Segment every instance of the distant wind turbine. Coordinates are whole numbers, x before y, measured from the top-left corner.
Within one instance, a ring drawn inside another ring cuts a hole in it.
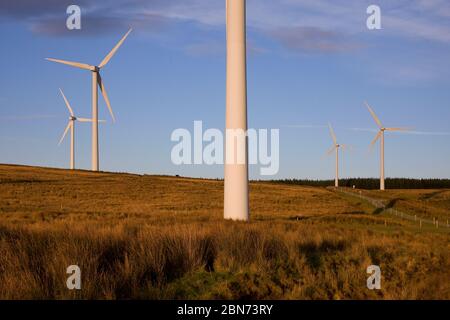
[[[338,144],[336,136],[332,127],[329,123],[329,128],[330,132],[333,142],[333,147],[328,151],[328,155],[331,155],[335,150],[335,187],[339,187],[339,150],[340,148],[344,149],[348,147],[347,145],[342,144]]]
[[[89,65],[87,64],[62,60],[50,58],[46,58],[46,60],[71,66],[87,70],[92,72],[92,171],[99,171],[99,153],[98,130],[98,86],[100,89],[113,120],[115,123],[115,119],[103,81],[100,75],[100,69],[104,67],[110,60],[125,40],[132,30],[131,28],[109,53],[98,66]]]
[[[365,104],[379,128],[379,130],[377,134],[371,144],[371,147],[373,147],[377,141],[377,140],[381,138],[380,147],[380,155],[381,159],[380,172],[380,190],[385,190],[385,177],[384,154],[384,135],[385,131],[409,131],[409,129],[407,128],[387,128],[383,126],[381,122],[367,102],[365,102]]]
[[[66,106],[69,111],[70,114],[69,121],[61,138],[58,145],[61,145],[68,131],[71,130],[71,138],[70,165],[70,169],[75,169],[75,123],[76,121],[83,122],[92,122],[92,119],[82,118],[76,117],[70,104],[63,92],[62,89],[59,89],[62,96],[65,102]],[[100,122],[104,122],[101,119]]]

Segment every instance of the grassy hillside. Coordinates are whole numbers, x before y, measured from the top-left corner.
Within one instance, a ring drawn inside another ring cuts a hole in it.
[[[239,299],[393,299],[450,299],[449,231],[445,228],[419,227],[413,223],[384,214],[374,214],[374,208],[364,201],[321,188],[259,183],[251,183],[251,223],[234,223],[222,220],[223,182],[217,181],[155,176],[83,172],[16,166],[0,165],[0,298],[53,299],[75,298],[92,299],[154,298],[159,299],[177,298],[208,299],[226,298]],[[382,268],[382,291],[371,291],[366,288],[366,267],[376,263]],[[66,267],[72,264],[78,264],[82,271],[82,291],[69,291],[66,287]],[[435,200],[424,202],[430,212],[445,211],[450,200],[450,191],[432,195]],[[415,206],[417,201],[435,191],[429,190],[409,198],[401,191],[389,191],[379,196],[395,198],[402,194],[402,202]]]
[[[362,193],[378,199],[383,199],[388,206],[394,208],[404,211],[417,216],[430,219],[434,218],[438,219],[443,224],[447,224],[450,218],[450,189],[444,189],[422,190],[390,190],[389,192],[375,191],[363,191]]]
[[[399,178],[386,178],[385,181],[386,188],[391,189],[440,189],[445,188],[450,189],[450,179],[421,179]],[[376,190],[380,188],[380,182],[379,178],[343,178],[339,180],[339,185],[343,187],[351,188],[354,186],[360,189]],[[273,180],[273,182],[292,185],[300,185],[320,187],[334,186],[335,180],[310,180],[288,179],[283,180]]]

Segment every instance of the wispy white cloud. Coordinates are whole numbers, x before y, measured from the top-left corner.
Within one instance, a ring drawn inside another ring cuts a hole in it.
[[[400,132],[398,133],[405,134],[419,135],[430,136],[449,136],[450,134],[450,132],[435,132],[417,131],[406,131],[404,132]]]
[[[290,50],[305,52],[339,52],[357,49],[363,46],[357,36],[369,32],[365,24],[367,17],[366,9],[374,1],[364,0],[349,0],[338,2],[333,0],[247,0],[247,7],[248,24],[250,28],[262,35],[273,39]],[[105,2],[90,0],[80,0],[79,3],[85,15],[85,29],[79,35],[90,35],[95,33],[116,32],[118,28],[123,29],[127,26],[132,25],[141,32],[154,32],[165,24],[191,22],[205,28],[222,28],[225,24],[225,0],[116,0]],[[431,41],[450,45],[450,0],[378,0],[377,4],[382,8],[382,36],[405,38]],[[0,6],[0,15],[29,23],[32,31],[52,35],[65,34],[63,21],[66,17],[64,8],[70,2],[63,0],[40,0],[38,6],[35,0],[23,0],[21,1],[1,1]],[[201,50],[194,42],[186,52]]]
[[[281,127],[292,128],[302,128],[300,129],[318,128],[322,129],[323,128],[328,128],[328,126],[324,125],[316,125],[300,124],[298,125],[281,125]]]
[[[363,0],[348,0],[340,2],[333,0],[248,0],[248,23],[250,27],[264,31],[271,31],[283,28],[313,27],[344,34],[354,34],[368,31],[365,27],[366,9],[373,1]],[[117,0],[100,3],[92,0],[81,0],[77,2],[87,15],[87,19],[95,17],[99,20],[114,21],[122,20],[128,23],[141,20],[145,16],[154,18],[159,17],[175,21],[192,21],[202,25],[215,26],[223,26],[225,22],[225,0],[219,0]],[[387,33],[398,36],[418,37],[434,41],[450,43],[450,2],[446,0],[414,0],[402,1],[380,0],[376,3],[381,7],[383,27]],[[29,19],[41,27],[34,30],[44,32],[48,30],[42,25],[47,20],[50,24],[55,18],[62,19],[66,18],[64,9],[71,1],[51,0],[22,0],[20,1],[2,1],[0,5],[0,15],[25,20]]]
[[[369,128],[345,128],[348,130],[362,132],[371,132],[375,133],[379,131],[377,129]]]
[[[7,116],[0,116],[0,121],[25,121],[36,120],[51,119],[59,117],[56,115],[9,115]]]
[[[397,36],[407,36],[410,38],[422,39],[444,43],[450,43],[450,26],[447,24],[438,24],[429,20],[430,19],[425,18],[405,16],[386,15],[388,16],[383,17],[384,28],[388,30],[392,30],[392,35]]]
[[[271,32],[271,35],[286,47],[294,51],[305,53],[312,53],[316,52],[327,53],[335,53],[352,51],[362,47],[362,44],[351,40],[350,37],[334,31],[330,31],[315,27],[294,27],[292,28],[280,28]]]
[[[423,131],[419,131],[412,130],[408,131],[400,131],[396,132],[396,134],[415,135],[434,136],[445,136],[450,135],[450,132],[443,132]],[[361,132],[365,132],[376,133],[380,130],[372,128],[345,128],[348,130]]]

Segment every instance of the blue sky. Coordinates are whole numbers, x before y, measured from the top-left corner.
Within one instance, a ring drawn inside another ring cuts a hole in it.
[[[340,142],[352,145],[354,150],[342,155],[342,176],[378,177],[379,163],[378,148],[369,154],[368,147],[375,134],[375,124],[362,103],[367,100],[386,126],[404,126],[414,128],[412,133],[393,133],[386,136],[386,174],[391,177],[431,177],[450,178],[450,2],[443,0],[374,1],[290,0],[247,0],[248,33],[248,106],[249,128],[280,128],[280,172],[275,178],[333,178],[334,158],[323,156],[332,145],[326,124],[331,121]],[[205,128],[225,128],[225,0],[116,0],[101,4],[97,1],[20,0],[0,3],[0,36],[2,40],[0,57],[0,162],[66,168],[69,162],[69,139],[58,148],[57,143],[67,122],[68,114],[58,90],[61,86],[79,117],[90,117],[91,84],[89,72],[44,61],[48,57],[98,64],[130,26],[135,29],[102,73],[117,120],[112,124],[103,99],[99,99],[100,117],[109,121],[100,125],[100,164],[101,170],[155,174],[175,174],[200,177],[223,177],[223,166],[176,166],[171,163],[170,152],[175,143],[170,141],[171,132],[179,127],[193,130],[193,120],[202,120]],[[77,124],[77,168],[90,169],[90,125]],[[66,9],[69,4],[78,4],[82,9],[82,30],[69,31],[65,27]],[[380,5],[382,15],[382,30],[366,29],[366,8],[371,4]],[[251,178],[260,178],[257,168],[251,168]]]

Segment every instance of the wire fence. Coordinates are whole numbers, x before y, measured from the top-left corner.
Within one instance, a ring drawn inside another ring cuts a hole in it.
[[[388,208],[383,200],[373,198],[363,195],[361,191],[357,192],[351,191],[346,190],[342,188],[332,188],[336,191],[353,197],[356,197],[369,203],[377,209],[381,210],[383,212],[390,214],[399,218],[407,220],[418,223],[420,227],[426,224],[432,225],[437,228],[443,227],[450,228],[449,221],[448,219],[442,223],[438,219],[434,218],[432,220],[427,218],[419,217],[416,215],[412,215],[408,214],[396,209],[392,208]]]

